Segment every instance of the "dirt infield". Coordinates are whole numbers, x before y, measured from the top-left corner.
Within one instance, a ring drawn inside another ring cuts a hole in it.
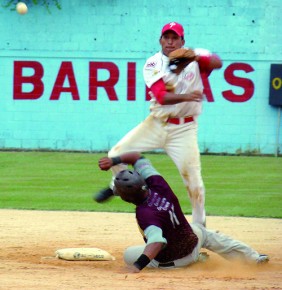
[[[196,264],[186,268],[173,270],[147,269],[137,274],[127,274],[122,257],[123,250],[128,246],[143,243],[141,236],[136,226],[134,215],[121,213],[71,212],[0,210],[0,240],[1,246],[0,259],[0,290],[15,289],[65,289],[69,290],[86,289],[142,289],[146,290],[177,289],[237,289],[282,289],[282,219],[235,218],[227,217],[208,217],[207,224],[209,228],[216,229],[243,241],[252,246],[260,252],[269,254],[271,259],[270,263],[261,267],[233,264],[210,252],[210,258],[205,264]],[[55,258],[55,250],[69,247],[97,247],[108,251],[115,257],[116,261],[66,261]],[[190,216],[186,217],[190,220]]]

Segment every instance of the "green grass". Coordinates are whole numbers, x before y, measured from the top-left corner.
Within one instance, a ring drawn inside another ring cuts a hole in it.
[[[0,208],[19,209],[60,210],[129,212],[135,211],[133,205],[125,203],[118,198],[114,198],[109,202],[102,204],[95,203],[92,199],[93,193],[108,185],[111,177],[111,172],[104,172],[99,170],[97,164],[99,157],[106,155],[102,153],[72,153],[50,152],[0,152]],[[206,188],[206,207],[207,215],[268,217],[282,218],[282,159],[273,157],[256,157],[222,156],[203,155],[202,160],[202,172]],[[178,196],[183,209],[186,214],[191,214],[191,205],[179,174],[171,160],[165,154],[146,154],[151,160],[160,173],[165,177]]]

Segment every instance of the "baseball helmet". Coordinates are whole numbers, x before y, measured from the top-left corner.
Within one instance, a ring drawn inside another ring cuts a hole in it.
[[[117,174],[114,180],[114,194],[119,196],[124,200],[131,203],[138,204],[144,197],[144,193],[147,189],[147,187],[145,181],[141,175],[136,171],[127,170],[123,170]]]

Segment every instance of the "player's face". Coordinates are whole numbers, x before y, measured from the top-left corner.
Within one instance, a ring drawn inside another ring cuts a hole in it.
[[[184,39],[183,39],[174,32],[173,31],[169,31],[165,33],[164,33],[160,39],[160,44],[162,48],[163,53],[167,56],[169,55],[169,53],[177,49],[182,47],[185,43]]]
[[[138,193],[138,191],[134,192],[127,194],[129,193],[120,192],[120,198],[126,202],[131,203],[137,205],[143,203],[146,198],[147,194],[148,196],[148,191],[145,191],[140,189]]]

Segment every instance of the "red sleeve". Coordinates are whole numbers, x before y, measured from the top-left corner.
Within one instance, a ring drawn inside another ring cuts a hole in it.
[[[199,66],[201,75],[209,76],[213,69],[209,68],[211,56],[206,55],[202,55],[202,57],[201,55],[198,61]]]
[[[150,89],[151,91],[154,95],[157,101],[161,104],[163,104],[164,100],[164,97],[167,92],[166,89],[165,84],[163,80],[164,79],[160,79],[153,84]]]

